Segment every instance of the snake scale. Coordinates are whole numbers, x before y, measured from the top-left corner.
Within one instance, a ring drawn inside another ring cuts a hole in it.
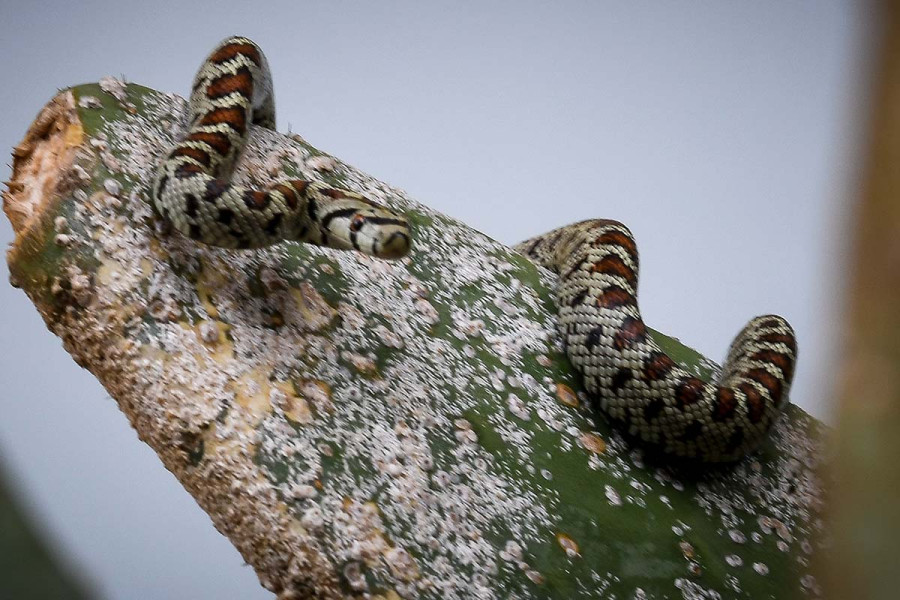
[[[556,292],[563,337],[569,359],[583,375],[586,389],[598,400],[601,410],[614,425],[667,454],[710,462],[734,462],[759,445],[782,410],[792,378],[797,352],[794,332],[785,319],[774,314],[753,318],[733,340],[717,383],[708,383],[690,374],[667,355],[652,338],[641,317],[637,302],[638,254],[635,240],[626,226],[614,220],[593,219],[563,227],[516,245],[517,250],[560,275]]]
[[[586,387],[610,422],[622,430],[669,455],[710,462],[735,461],[756,447],[764,438],[785,403],[796,360],[796,342],[793,330],[784,318],[771,314],[752,319],[733,341],[717,382],[704,382],[677,364],[655,343],[641,317],[637,304],[638,256],[635,240],[625,225],[613,220],[590,220],[563,227],[518,244],[515,249],[558,274],[557,296],[560,324],[569,359],[582,375]],[[245,37],[232,37],[223,41],[203,63],[195,78],[190,99],[190,125],[185,138],[170,151],[159,168],[152,191],[155,209],[180,232],[203,243],[232,248],[254,248],[291,240],[342,249],[353,249],[381,258],[399,258],[410,250],[410,228],[404,217],[351,192],[303,180],[283,180],[264,190],[251,190],[229,183],[235,160],[247,141],[250,123],[275,129],[274,99],[267,61],[257,45]]]
[[[340,249],[353,249],[382,258],[400,258],[408,252],[410,241],[409,225],[403,216],[382,207],[353,192],[331,188],[320,183],[301,180],[282,180],[265,190],[252,190],[230,183],[235,161],[248,139],[250,124],[275,129],[275,110],[271,76],[265,56],[255,43],[244,37],[232,37],[223,41],[206,59],[195,77],[190,98],[190,124],[185,138],[170,151],[159,168],[153,187],[153,202],[158,213],[184,235],[207,244],[240,249],[262,247],[287,239]]]

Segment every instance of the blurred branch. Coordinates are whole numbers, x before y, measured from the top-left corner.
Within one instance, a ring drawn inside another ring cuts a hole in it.
[[[7,475],[0,468],[0,598],[20,600],[85,600],[90,597],[76,581],[56,560],[45,542],[36,530],[12,493]]]
[[[869,150],[863,173],[861,193],[857,214],[854,252],[849,264],[850,282],[844,344],[844,364],[839,393],[839,422],[836,461],[836,482],[832,510],[836,532],[831,564],[827,570],[831,598],[897,599],[900,585],[900,4],[885,3],[881,22],[884,32],[878,58],[869,135]]]

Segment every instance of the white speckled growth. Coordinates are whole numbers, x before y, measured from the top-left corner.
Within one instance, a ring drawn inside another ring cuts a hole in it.
[[[97,375],[147,441],[259,574],[263,584],[284,598],[491,599],[633,597],[741,597],[809,573],[805,549],[819,528],[820,483],[815,473],[821,451],[806,419],[796,415],[777,424],[765,455],[698,482],[670,468],[645,464],[645,457],[591,416],[566,365],[549,294],[555,278],[491,239],[409,200],[404,194],[333,159],[326,170],[306,143],[256,128],[237,172],[238,182],[266,184],[285,173],[346,188],[411,214],[416,229],[411,256],[391,263],[351,253],[284,245],[248,252],[208,248],[157,228],[147,197],[156,162],[184,125],[184,101],[129,85],[117,109],[109,95],[89,85],[82,92],[103,102],[106,121],[82,143],[73,173],[58,189],[61,203],[44,202],[51,235],[66,234],[67,243],[35,272],[32,258],[44,252],[39,229],[22,232],[10,254],[11,271],[76,360]]]

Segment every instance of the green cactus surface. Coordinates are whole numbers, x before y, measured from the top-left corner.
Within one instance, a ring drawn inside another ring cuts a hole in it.
[[[554,277],[503,245],[314,148],[300,138],[255,128],[237,171],[239,181],[263,186],[285,174],[347,188],[407,213],[414,229],[411,256],[395,262],[287,243],[254,252],[205,248],[162,227],[148,201],[155,164],[185,126],[186,104],[175,96],[109,79],[63,91],[55,135],[65,137],[72,164],[61,165],[53,194],[45,193],[9,255],[11,273],[76,359],[102,381],[136,428],[256,570],[263,585],[287,598],[474,599],[813,598],[821,595],[809,564],[821,537],[823,486],[818,471],[824,452],[824,426],[790,404],[762,449],[737,464],[717,467],[668,462],[611,429],[580,390],[555,329]],[[660,346],[707,381],[719,367],[674,339],[653,331]],[[36,162],[53,135],[46,133],[18,155],[15,175]]]

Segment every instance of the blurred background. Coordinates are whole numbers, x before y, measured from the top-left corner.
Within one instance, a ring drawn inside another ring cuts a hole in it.
[[[716,2],[548,3],[289,2],[17,3],[0,0],[0,148],[13,149],[40,108],[61,88],[114,74],[143,85],[184,95],[200,62],[221,38],[236,33],[251,37],[264,48],[273,71],[280,129],[301,133],[310,143],[408,192],[424,203],[508,244],[563,224],[591,217],[615,218],[629,224],[641,249],[640,307],[648,324],[721,361],[734,333],[753,315],[772,311],[786,316],[798,332],[800,357],[791,400],[829,424],[834,418],[826,400],[834,381],[849,223],[865,123],[874,23],[864,3],[830,1],[729,3]],[[0,288],[0,467],[38,532],[94,598],[271,598],[224,537],[136,435],[101,386],[71,360],[22,292],[3,283]],[[13,237],[6,218],[0,220],[0,241],[5,246]]]

